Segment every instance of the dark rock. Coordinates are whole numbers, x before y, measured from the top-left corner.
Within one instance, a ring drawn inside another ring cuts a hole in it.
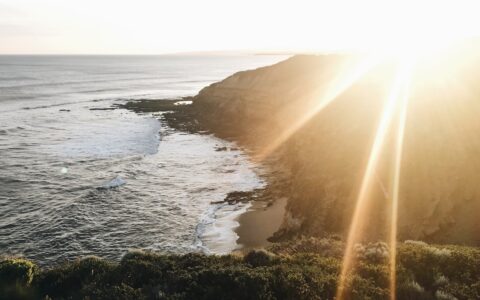
[[[102,111],[113,110],[117,109],[114,107],[110,107],[106,108],[89,108],[89,110],[94,111]]]

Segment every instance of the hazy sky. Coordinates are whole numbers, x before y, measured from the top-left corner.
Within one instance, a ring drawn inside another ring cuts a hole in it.
[[[222,50],[262,50],[266,51],[281,50],[304,50],[325,51],[350,48],[360,48],[380,44],[389,44],[410,39],[413,34],[416,38],[412,41],[423,40],[427,37],[436,37],[467,35],[476,35],[480,34],[479,1],[443,1],[439,0],[395,1],[380,0],[368,1],[245,0],[137,0],[133,1],[111,0],[83,0],[79,1],[55,0],[0,0],[0,53],[23,53],[148,54],[193,51]]]

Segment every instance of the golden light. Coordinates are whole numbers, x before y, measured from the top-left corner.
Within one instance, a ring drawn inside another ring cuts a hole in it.
[[[422,76],[426,81],[431,82],[449,75],[435,73],[439,65],[445,66],[452,63],[449,59],[450,46],[460,44],[462,40],[462,35],[454,36],[450,35],[442,36],[431,35],[427,36],[406,31],[407,37],[392,41],[387,39],[380,45],[370,44],[370,51],[375,53],[364,60],[359,61],[344,68],[337,72],[338,76],[325,88],[319,89],[318,93],[305,97],[315,99],[313,106],[298,114],[295,120],[269,140],[255,157],[261,161],[269,156],[285,143],[299,130],[331,104],[343,93],[375,67],[384,61],[393,60],[397,61],[397,68],[389,95],[385,101],[370,150],[368,159],[357,197],[346,240],[346,245],[337,287],[336,299],[343,299],[347,297],[347,279],[349,274],[354,271],[355,259],[354,246],[363,240],[365,225],[369,216],[373,187],[378,184],[377,171],[386,140],[389,134],[393,134],[393,161],[389,167],[393,169],[391,181],[391,195],[385,194],[390,206],[390,224],[385,224],[389,230],[388,234],[389,254],[389,269],[390,299],[394,300],[396,296],[396,270],[398,219],[398,210],[400,199],[401,169],[404,139],[410,93],[410,84],[413,74],[414,65],[418,63],[422,70]],[[297,101],[308,103],[309,99]],[[396,131],[390,130],[395,126]]]
[[[382,115],[377,128],[374,141],[370,153],[368,161],[356,202],[352,219],[348,233],[343,262],[338,284],[336,300],[345,298],[345,287],[347,274],[351,270],[354,260],[354,245],[361,241],[362,233],[362,229],[368,216],[368,212],[371,190],[376,180],[376,169],[379,161],[386,136],[397,111],[399,106],[399,100],[404,91],[404,86],[410,75],[409,71],[408,64],[400,63],[398,68],[390,94],[384,107]]]
[[[408,77],[404,79],[403,93],[399,105],[399,118],[397,126],[395,149],[394,167],[392,196],[391,211],[389,247],[390,251],[389,260],[390,282],[390,299],[394,300],[396,297],[396,254],[397,240],[398,218],[398,209],[400,186],[400,179],[404,134],[407,116],[407,112],[409,96],[409,87],[411,78],[413,63],[412,59],[405,62],[405,71]]]
[[[258,160],[263,160],[271,154],[291,137],[296,132],[300,129],[310,120],[324,109],[346,90],[369,71],[383,59],[377,55],[372,55],[364,59],[353,63],[347,64],[339,71],[335,79],[329,83],[326,89],[321,89],[313,96],[309,95],[308,98],[313,98],[315,102],[313,107],[308,107],[303,115],[299,117],[291,124],[273,138],[274,139],[265,144],[267,145],[254,157]],[[299,101],[302,102],[309,102],[307,101]]]

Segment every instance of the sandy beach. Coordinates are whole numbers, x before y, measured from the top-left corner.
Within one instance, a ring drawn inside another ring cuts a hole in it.
[[[252,202],[252,205],[249,210],[238,217],[239,226],[237,227],[235,231],[239,237],[236,242],[242,247],[241,251],[247,251],[251,249],[263,248],[271,244],[267,239],[273,235],[279,228],[282,222],[284,216],[287,199],[286,197],[277,198],[269,207],[266,202],[260,201]]]

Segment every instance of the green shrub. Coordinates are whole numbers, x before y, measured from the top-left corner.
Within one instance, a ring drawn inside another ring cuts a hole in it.
[[[122,283],[118,285],[110,286],[109,285],[103,286],[99,286],[95,283],[91,283],[91,284],[84,286],[80,294],[75,296],[81,296],[82,299],[86,299],[107,300],[112,299],[119,300],[142,299],[146,299],[146,298],[140,289],[135,289],[127,285]]]
[[[7,299],[11,300],[16,299],[25,299],[32,298],[33,294],[33,290],[30,286],[37,272],[37,268],[35,264],[25,259],[19,258],[8,258],[0,261],[0,299]]]
[[[388,299],[390,294],[388,289],[382,288],[377,285],[374,281],[363,278],[359,276],[354,276],[351,278],[350,285],[346,287],[349,292],[351,299],[356,299],[360,300],[369,299]]]
[[[36,284],[38,287],[38,292],[43,295],[47,295],[54,298],[66,297],[73,291],[81,291],[84,286],[94,283],[105,282],[109,277],[114,275],[114,265],[111,263],[96,257],[88,257],[51,269],[47,270],[41,273],[36,280]]]
[[[275,260],[275,256],[274,254],[262,249],[263,250],[252,250],[245,255],[244,257],[244,261],[254,267],[265,266],[271,265]]]
[[[433,294],[427,291],[416,282],[414,281],[398,281],[397,286],[396,295],[397,299],[406,299],[427,300],[431,300],[435,299],[433,296]]]
[[[32,281],[37,268],[32,262],[25,259],[19,258],[11,258],[0,261],[0,283],[5,284],[18,284],[28,286]]]
[[[389,286],[389,270],[388,265],[384,264],[370,264],[362,262],[357,265],[356,273],[361,277],[370,280],[375,283],[378,287],[387,289]]]
[[[275,245],[275,254],[265,251],[251,251],[243,257],[237,255],[209,256],[200,254],[166,255],[137,251],[127,253],[118,264],[93,257],[89,257],[44,270],[38,270],[32,262],[20,259],[3,260],[0,264],[0,299],[90,299],[334,299],[336,291],[338,278],[343,258],[326,253],[336,253],[341,246],[337,239],[332,243],[333,251],[329,250],[325,238],[318,242],[309,237],[298,244],[293,241],[288,242],[287,251],[281,251],[281,244]],[[434,246],[418,243],[399,244],[397,251],[397,287],[396,291],[397,299],[414,299],[427,300],[439,298],[444,299],[480,299],[480,252],[478,248],[454,246]],[[383,250],[385,245],[373,244],[375,255],[372,259],[367,245],[355,264],[355,271],[348,275],[345,288],[348,299],[388,299],[390,294],[389,287],[389,270],[385,255],[376,255],[378,249]],[[308,245],[308,249],[321,249],[320,253],[313,251],[309,252],[302,245]],[[294,253],[292,245],[304,250]]]

